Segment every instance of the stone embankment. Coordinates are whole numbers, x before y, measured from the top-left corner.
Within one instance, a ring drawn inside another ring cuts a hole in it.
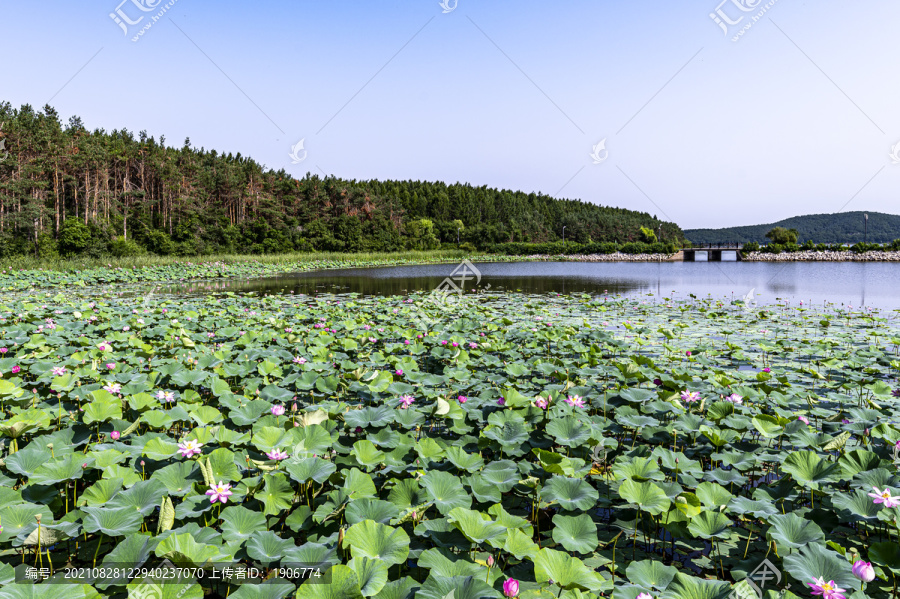
[[[755,252],[743,253],[741,258],[745,261],[768,262],[812,261],[833,262],[855,261],[874,262],[900,262],[900,251],[874,251],[859,253],[848,251],[801,251],[799,252],[785,252],[778,254]]]
[[[627,254],[618,252],[610,254],[597,254],[583,255],[579,254],[565,255],[538,255],[524,256],[520,259],[524,261],[566,261],[589,262],[663,262],[672,261],[676,259],[677,254],[670,255],[662,254]]]

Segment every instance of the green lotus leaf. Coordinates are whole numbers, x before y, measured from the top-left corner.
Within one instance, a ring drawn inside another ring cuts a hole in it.
[[[92,461],[85,458],[85,456],[76,454],[69,454],[65,456],[50,460],[42,464],[30,475],[29,480],[30,484],[43,485],[53,485],[74,480],[81,479],[84,473],[83,464],[92,465]]]
[[[598,546],[597,528],[590,516],[583,514],[573,517],[556,514],[552,520],[554,526],[552,530],[552,537],[554,541],[560,544],[568,551],[585,554],[592,553]]]
[[[652,482],[636,482],[630,479],[624,481],[619,487],[618,492],[620,496],[628,502],[636,505],[642,510],[654,515],[658,515],[668,510],[671,502],[665,492]]]
[[[888,541],[883,541],[871,544],[868,549],[868,556],[872,563],[888,568],[896,575],[900,573],[900,546],[896,542]]]
[[[350,560],[348,565],[356,573],[361,589],[362,596],[370,597],[380,592],[386,584],[388,579],[388,567],[384,562],[364,557],[357,558],[355,557]]]
[[[444,577],[473,576],[478,576],[484,572],[484,567],[470,561],[463,556],[456,554],[445,548],[434,548],[423,551],[420,555],[418,561],[418,566],[424,568],[428,568],[432,575]]]
[[[770,527],[766,534],[767,538],[778,543],[779,547],[783,546],[793,549],[798,549],[812,543],[819,543],[824,541],[825,536],[822,530],[816,523],[792,513],[783,515],[779,514],[769,517]]]
[[[664,565],[658,561],[648,560],[632,562],[627,566],[626,573],[627,579],[634,584],[648,589],[652,587],[661,591],[665,590],[674,579],[678,572],[676,568]]]
[[[692,518],[688,526],[689,531],[696,537],[705,539],[720,538],[728,538],[731,521],[723,514],[719,512],[703,512]]]
[[[286,580],[274,578],[266,580],[263,584],[245,584],[240,586],[237,591],[230,594],[228,599],[283,599],[287,597],[295,590],[295,586]]]
[[[384,461],[385,454],[379,450],[370,440],[362,440],[354,443],[352,452],[357,461],[360,465],[372,468],[378,465]]]
[[[724,599],[730,596],[731,588],[729,584],[725,582],[701,579],[678,572],[660,596],[663,599]]]
[[[660,470],[655,459],[637,457],[629,461],[625,461],[620,459],[613,465],[613,472],[617,479],[630,479],[637,482],[641,482],[653,480],[657,481],[661,481],[665,479],[664,475]]]
[[[586,566],[581,560],[566,553],[547,548],[543,548],[533,557],[535,577],[538,582],[547,582],[552,579],[554,583],[565,589],[576,589],[594,591],[600,591],[606,584],[601,577]]]
[[[426,580],[420,589],[415,593],[416,599],[501,599],[502,595],[479,578],[468,576],[444,577],[431,574]]]
[[[403,529],[395,528],[369,520],[355,524],[348,528],[344,538],[344,547],[349,546],[353,557],[366,557],[382,561],[388,565],[392,565],[404,562],[409,554],[409,537]]]
[[[94,506],[104,504],[115,496],[115,494],[122,490],[124,480],[120,478],[112,478],[108,479],[101,479],[86,489],[78,499],[78,504]]]
[[[221,516],[222,524],[221,526],[223,538],[230,543],[242,543],[250,538],[254,533],[266,530],[266,520],[263,514],[246,508],[242,506],[230,506],[222,510]]]
[[[169,465],[154,472],[150,477],[150,479],[159,481],[165,486],[169,495],[178,496],[183,496],[190,492],[194,483],[202,481],[202,477],[199,468],[194,461],[184,461]]]
[[[487,542],[495,546],[502,546],[505,540],[506,528],[478,511],[458,507],[451,510],[448,514],[448,521],[465,535],[467,539],[475,543],[483,543]]]
[[[873,452],[857,449],[842,454],[838,461],[841,470],[846,478],[851,478],[859,473],[879,468],[881,464],[881,458]]]
[[[279,515],[283,510],[292,508],[293,503],[294,491],[284,474],[280,473],[268,474],[263,476],[263,490],[255,496],[264,503],[264,514],[269,515]]]
[[[816,453],[809,451],[799,451],[789,454],[782,464],[782,470],[804,485],[816,488],[821,483],[833,480],[835,472],[838,468],[838,464],[825,462]]]
[[[783,567],[793,578],[804,583],[823,578],[827,581],[834,580],[839,587],[849,589],[857,586],[859,581],[852,575],[852,564],[836,552],[826,549],[822,544],[809,544],[799,550],[783,557]]]
[[[0,542],[6,542],[22,533],[27,531],[30,527],[35,525],[35,516],[46,514],[49,518],[51,514],[49,507],[28,503],[20,503],[13,505],[7,505],[0,507],[0,523],[2,523],[3,529],[0,533]]]
[[[170,534],[157,545],[154,552],[157,557],[170,560],[177,566],[196,567],[202,567],[208,564],[220,563],[230,561],[231,557],[215,546],[196,541],[191,533]]]
[[[733,495],[726,489],[717,483],[711,482],[705,482],[698,485],[696,491],[696,495],[705,506],[713,509],[717,509],[728,504],[733,499]]]
[[[300,459],[291,460],[284,462],[284,468],[289,474],[291,478],[301,483],[305,483],[313,479],[320,484],[325,482],[336,470],[334,463],[320,458],[312,457]]]
[[[354,468],[345,474],[344,489],[353,499],[358,499],[376,496],[377,490],[371,476]]]
[[[347,507],[345,511],[346,522],[351,525],[367,520],[371,520],[383,524],[387,524],[400,515],[400,509],[392,503],[386,501],[368,498],[363,498],[351,502]]]
[[[245,546],[247,553],[252,559],[257,560],[261,563],[267,565],[280,561],[288,550],[296,547],[292,539],[283,539],[270,530],[252,532],[250,538],[246,541]]]
[[[107,507],[114,508],[130,508],[138,512],[144,516],[148,516],[159,506],[161,497],[169,495],[163,483],[157,480],[149,479],[151,480],[143,481],[137,483],[127,490],[117,494],[107,505]]]
[[[452,509],[460,507],[468,509],[472,503],[472,496],[468,494],[459,478],[446,472],[438,471],[430,471],[420,479],[420,483],[425,490],[429,499],[434,502],[440,513],[446,516]]]
[[[121,536],[138,531],[143,521],[143,514],[131,507],[110,508],[106,507],[85,507],[80,509],[85,513],[83,524],[86,532],[100,532],[111,537]]]

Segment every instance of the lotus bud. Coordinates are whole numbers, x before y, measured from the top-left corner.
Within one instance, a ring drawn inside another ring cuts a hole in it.
[[[493,566],[495,562],[494,558],[491,554],[487,559],[487,563],[488,567],[493,567]]]
[[[873,581],[875,577],[875,573],[871,563],[859,560],[854,563],[852,569],[852,573],[860,580],[868,583]]]

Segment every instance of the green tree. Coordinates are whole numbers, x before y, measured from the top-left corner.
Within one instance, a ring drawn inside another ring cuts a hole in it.
[[[798,231],[795,229],[787,229],[783,227],[775,227],[764,235],[774,244],[783,245],[797,243],[798,237]]]

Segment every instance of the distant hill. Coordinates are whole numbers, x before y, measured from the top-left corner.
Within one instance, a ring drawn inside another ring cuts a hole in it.
[[[819,214],[793,217],[775,223],[717,229],[685,229],[685,237],[693,243],[768,242],[764,234],[777,226],[798,230],[800,243],[810,239],[816,243],[846,243],[851,244],[863,241],[865,234],[865,211],[831,214]],[[900,238],[900,216],[869,211],[868,239],[869,243],[886,243]]]

